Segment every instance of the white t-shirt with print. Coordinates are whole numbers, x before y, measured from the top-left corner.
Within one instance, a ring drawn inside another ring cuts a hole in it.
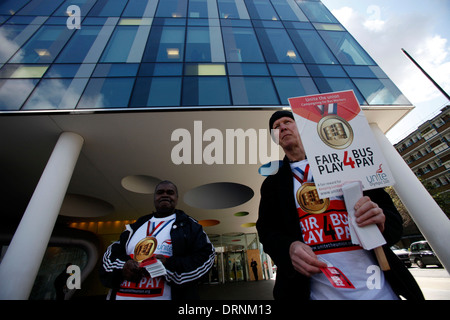
[[[315,181],[309,168],[308,160],[290,163],[293,174],[294,184],[294,194],[304,242],[310,246],[318,257],[329,265],[338,268],[356,288],[335,288],[322,272],[311,277],[311,292],[310,299],[315,300],[331,299],[336,300],[342,299],[377,300],[385,300],[398,299],[385,279],[383,274],[372,254],[359,246],[352,244],[348,222],[348,214],[342,196],[329,198],[328,208],[322,213],[308,213],[301,208],[297,199],[297,192],[303,183]],[[317,201],[322,201],[315,196]]]
[[[133,257],[136,244],[141,240],[150,235],[157,239],[157,245],[154,254],[160,254],[168,257],[172,257],[172,244],[170,235],[170,231],[175,220],[175,214],[162,218],[158,218],[152,217],[148,222],[143,224],[140,228],[135,231],[128,243],[126,248],[127,254]],[[121,285],[119,290],[116,295],[117,300],[171,300],[171,287],[166,283],[164,275],[156,278],[147,277],[143,277],[139,283],[134,283],[124,280]]]

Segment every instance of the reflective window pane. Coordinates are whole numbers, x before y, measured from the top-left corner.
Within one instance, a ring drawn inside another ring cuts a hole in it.
[[[178,106],[180,105],[181,83],[181,77],[146,77],[144,78],[138,78],[134,90],[130,104],[130,107],[147,107]]]
[[[344,68],[350,77],[359,78],[388,78],[386,74],[384,73],[380,67],[376,66],[344,66]]]
[[[218,0],[218,6],[219,10],[220,18],[229,19],[250,19],[247,9],[245,5],[244,0]]]
[[[233,105],[266,105],[279,104],[278,98],[274,88],[272,82],[271,78],[265,77],[230,77],[230,82],[233,100]]]
[[[239,75],[246,76],[244,75],[255,76],[268,76],[269,74],[268,70],[267,69],[266,64],[260,63],[229,63],[228,66],[228,71],[230,75]]]
[[[208,18],[208,1],[206,0],[189,0],[188,15],[189,18]]]
[[[81,29],[77,30],[74,36],[70,40],[61,53],[58,57],[57,62],[64,63],[82,63],[86,57],[88,53],[98,36],[101,29],[101,26],[83,26]]]
[[[270,2],[271,1],[259,0],[245,0],[245,3],[247,7],[251,19],[266,20],[279,20],[279,18],[273,7]]]
[[[309,19],[311,22],[334,23],[339,23],[337,20],[321,2],[305,1],[296,1],[299,6]]]
[[[182,17],[186,17],[187,5],[188,1],[186,0],[160,0],[156,14],[156,17],[172,17],[177,18]]]
[[[5,64],[0,70],[0,78],[41,78],[48,69],[48,65],[33,65],[9,64]]]
[[[92,78],[89,82],[83,95],[77,107],[78,108],[124,108],[128,107],[128,103],[133,85],[135,79],[131,78]]]
[[[46,109],[74,109],[87,83],[88,79],[84,78],[85,79],[46,79],[41,81],[23,108],[24,110],[39,109],[41,110]]]
[[[34,88],[38,81],[38,79],[17,79],[1,80],[0,78],[0,110],[19,110],[23,103]]]
[[[50,0],[35,0],[30,2],[16,14],[23,15],[46,16],[50,16],[61,3],[60,1]]]
[[[142,60],[146,62],[182,62],[184,53],[185,32],[185,28],[172,26],[155,26],[152,27],[144,56]]]
[[[314,78],[314,82],[315,82],[318,88],[321,93],[325,93],[337,91],[353,90],[358,100],[361,105],[367,104],[364,98],[361,94],[358,89],[349,78]]]
[[[295,0],[271,0],[271,1],[281,20],[286,21],[308,21],[308,20],[304,14],[295,2]]]
[[[272,76],[308,76],[310,75],[308,71],[305,66],[306,65],[300,64],[269,64],[269,68]]]
[[[91,75],[94,77],[125,77],[136,76],[138,68],[139,68],[139,64],[97,64],[94,73]]]
[[[159,1],[151,1],[133,0],[129,0],[127,5],[125,9],[122,14],[123,17],[153,17],[155,14],[156,8],[158,4]]]
[[[45,75],[44,77],[47,78],[74,78],[76,74],[77,74],[79,70],[81,65],[79,64],[53,64]],[[86,74],[88,75],[83,75],[86,77],[90,76],[90,74]]]
[[[139,71],[139,76],[182,76],[183,64],[179,63],[141,63]]]
[[[188,27],[187,35],[186,52],[185,61],[190,62],[225,62],[221,35],[219,27]]]
[[[330,64],[336,64],[339,62],[337,60],[316,31],[312,30],[301,30],[287,29],[296,47],[300,53],[302,58],[305,63]]]
[[[89,12],[89,16],[113,17],[117,17],[120,16],[125,7],[126,3],[127,5],[127,0],[98,0],[94,6]]]
[[[102,62],[127,62],[128,58],[131,53],[130,51],[132,50],[138,28],[137,26],[118,26],[111,37],[109,42],[100,60]]]
[[[347,77],[347,75],[343,69],[340,65],[307,65],[307,67],[312,77]]]
[[[17,11],[29,2],[29,0],[5,0],[0,2],[0,15],[11,15],[17,13]]]
[[[26,27],[25,25],[4,25],[0,27],[0,33],[1,45],[2,47],[0,51],[0,63],[5,63],[11,56],[15,54],[20,47],[28,38],[28,37],[23,40],[19,35],[23,34]],[[31,34],[27,35],[31,37]]]
[[[301,63],[302,61],[296,49],[290,39],[285,29],[269,29],[257,28],[255,29],[267,62],[290,63]]]
[[[81,16],[82,20],[83,18],[90,10],[96,2],[96,0],[65,0],[63,4],[53,13],[53,16],[64,17],[64,23],[62,24],[66,24],[67,16],[67,8],[71,5],[76,5],[81,8],[80,9]]]
[[[345,32],[341,32],[321,31],[320,33],[334,54],[338,59],[341,64],[360,65],[375,65],[375,63],[367,53],[363,49],[354,39],[350,34]]]
[[[369,104],[374,105],[409,105],[411,104],[408,100],[399,90],[389,79],[353,79],[356,85],[363,95]]]
[[[289,77],[275,77],[274,80],[277,91],[281,101],[281,104],[285,105],[289,105],[288,98],[289,98],[319,93],[314,83],[311,78]]]
[[[30,39],[13,57],[10,62],[15,63],[48,63],[53,61],[73,32],[73,30],[69,30],[66,26],[57,26],[43,25]]]
[[[185,106],[208,105],[214,106],[215,105],[230,105],[230,99],[229,95],[228,82],[226,77],[206,77],[185,77],[183,81],[183,89],[182,104]]]
[[[252,28],[241,28],[235,27],[231,28],[226,27],[222,28],[225,51],[227,61],[232,62],[264,62],[264,59],[254,32]]]

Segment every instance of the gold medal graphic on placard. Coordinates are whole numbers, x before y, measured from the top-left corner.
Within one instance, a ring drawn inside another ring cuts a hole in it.
[[[336,115],[329,115],[322,118],[318,123],[317,128],[319,136],[324,143],[329,146],[335,149],[343,149],[347,147],[352,143],[354,135],[351,127],[349,123],[344,119]]]
[[[303,183],[301,187],[297,191],[296,195],[298,203],[302,210],[308,213],[315,214],[323,213],[327,210],[330,203],[329,198],[321,199],[319,197],[316,187],[314,183]]]
[[[134,253],[134,257],[133,259],[138,262],[141,262],[151,257],[153,254],[157,246],[157,239],[153,237],[146,237],[138,242],[135,247]]]

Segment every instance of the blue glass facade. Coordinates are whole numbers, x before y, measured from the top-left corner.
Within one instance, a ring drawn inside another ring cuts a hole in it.
[[[218,106],[255,107],[288,105],[287,97],[353,89],[361,105],[411,105],[373,60],[335,18],[320,1],[306,0],[68,0],[5,0],[0,3],[0,111],[98,109],[213,107]],[[80,9],[79,28],[74,28],[76,15],[68,16],[67,8],[74,5]]]

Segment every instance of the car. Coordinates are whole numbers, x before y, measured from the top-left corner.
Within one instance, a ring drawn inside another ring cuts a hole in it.
[[[396,245],[394,246],[392,246],[391,249],[397,256],[405,265],[407,268],[411,267],[411,262],[409,258],[409,251],[405,248],[401,248]]]
[[[442,268],[442,265],[438,258],[432,249],[429,245],[427,241],[419,241],[411,244],[410,247],[409,258],[411,263],[415,263],[420,268],[426,268],[427,265],[437,265]]]

